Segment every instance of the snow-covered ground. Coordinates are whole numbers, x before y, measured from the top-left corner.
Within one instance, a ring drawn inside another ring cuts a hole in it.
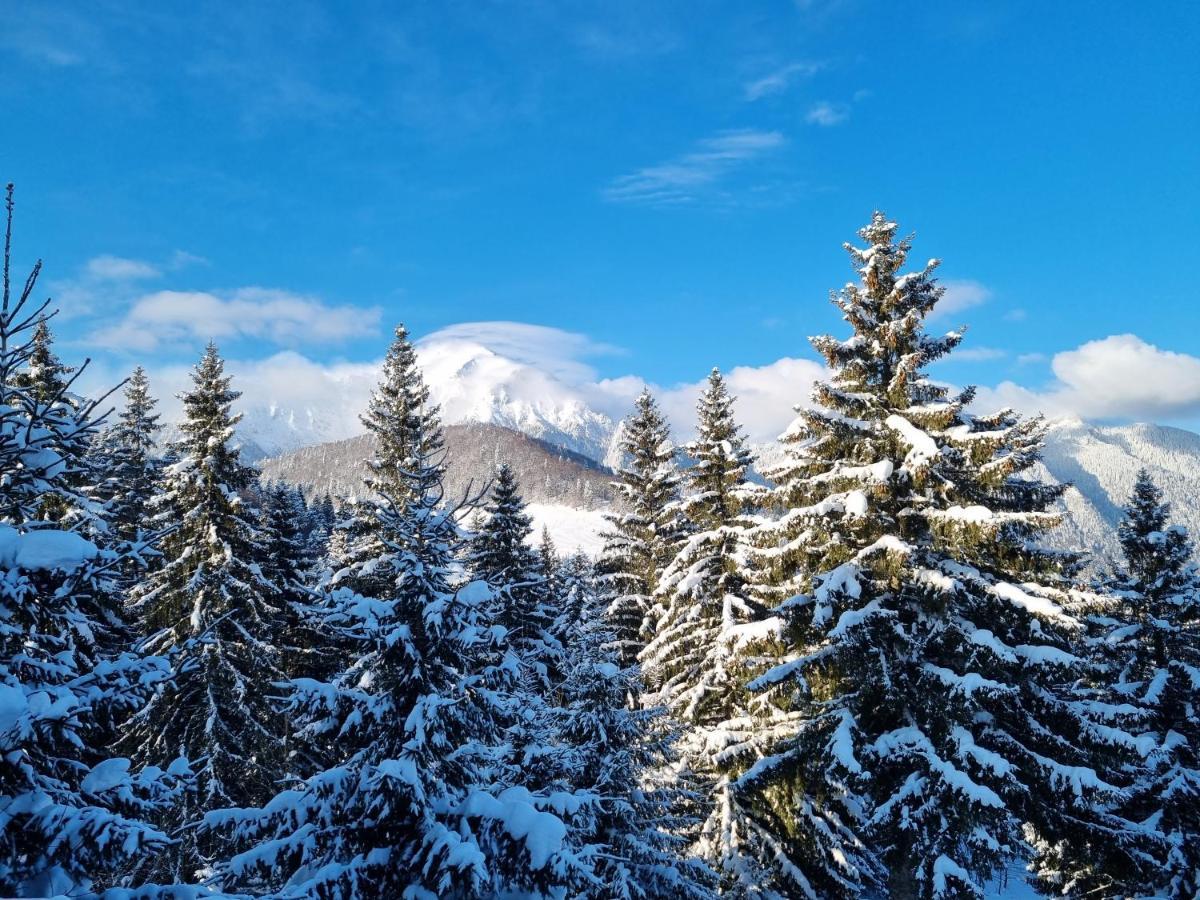
[[[533,503],[528,505],[527,512],[533,520],[534,532],[531,539],[536,543],[540,541],[543,527],[548,528],[560,553],[565,554],[581,551],[590,556],[597,556],[603,547],[603,533],[608,527],[602,511],[598,510],[580,509],[566,505]]]

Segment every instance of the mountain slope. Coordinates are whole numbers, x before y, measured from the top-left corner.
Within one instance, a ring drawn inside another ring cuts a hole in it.
[[[501,462],[507,461],[517,473],[525,499],[530,503],[562,505],[581,510],[609,509],[616,501],[612,474],[584,456],[499,425],[472,423],[445,427],[447,455],[446,491],[451,498],[483,487]],[[374,454],[375,437],[369,434],[306,448],[259,462],[265,480],[282,480],[303,486],[313,493],[348,497],[363,494],[363,480],[368,473],[367,462]]]
[[[460,494],[472,481],[477,488],[502,458],[516,464],[530,503],[554,506],[556,521],[566,523],[573,508],[593,512],[611,505],[614,495],[607,470],[619,462],[613,451],[621,425],[590,405],[584,392],[553,372],[493,350],[478,341],[456,338],[421,344],[419,354],[432,394],[448,424],[451,491]],[[1044,461],[1034,472],[1038,477],[1074,484],[1064,495],[1065,522],[1049,538],[1050,543],[1091,553],[1101,562],[1118,554],[1114,528],[1139,468],[1146,466],[1173,505],[1175,520],[1200,533],[1200,436],[1180,429],[1152,425],[1094,426],[1072,418],[1055,422],[1048,433]],[[239,433],[247,460],[273,455],[262,462],[265,476],[297,482],[319,491],[345,495],[357,493],[372,449],[370,439],[362,434],[331,442],[330,438],[360,431],[356,412],[364,407],[373,377],[368,367],[360,367],[337,381],[332,410],[320,404],[295,410],[270,402],[248,406]],[[603,523],[594,514],[572,532],[593,534]],[[776,444],[757,448],[764,467],[780,452]]]
[[[1085,550],[1099,560],[1121,558],[1115,532],[1122,505],[1127,501],[1139,469],[1146,468],[1172,505],[1172,519],[1200,536],[1200,435],[1177,428],[1147,424],[1115,426],[1093,426],[1075,419],[1056,422],[1048,435],[1040,474],[1052,481],[1073,483],[1064,496],[1066,520],[1050,537],[1051,542],[1062,547]]]

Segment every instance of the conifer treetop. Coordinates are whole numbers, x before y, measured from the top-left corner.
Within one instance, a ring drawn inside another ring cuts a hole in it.
[[[415,348],[404,325],[396,326],[393,340],[384,359],[381,378],[362,418],[363,423],[378,439],[375,458],[370,464],[372,474],[368,484],[374,491],[398,496],[410,486],[404,474],[418,471],[422,466],[441,465],[440,455],[443,445],[439,408],[433,403],[419,366]]]
[[[1018,850],[1011,838],[1019,823],[1033,821],[1043,838],[1076,831],[1095,841],[1112,825],[1103,806],[1115,788],[1093,771],[1070,804],[1051,802],[1065,773],[1090,763],[1089,741],[1118,744],[1130,736],[1097,726],[1059,687],[1084,671],[1074,645],[1083,625],[1070,613],[1069,581],[1075,558],[1040,546],[1036,536],[1059,519],[1048,507],[1063,489],[1025,476],[1039,455],[1043,425],[1005,410],[986,416],[969,411],[974,389],[954,391],[929,379],[926,367],[959,346],[964,331],[927,334],[924,322],[943,294],[932,260],[916,271],[904,272],[912,239],[898,240],[896,224],[878,211],[859,234],[866,246],[845,245],[859,279],[831,296],[852,331],[849,337],[817,336],[811,342],[832,369],[785,438],[786,457],[769,498],[782,515],[757,529],[756,593],[785,619],[787,650],[778,664],[749,684],[763,700],[762,757],[735,785],[746,803],[761,789],[788,791],[796,817],[784,827],[798,829],[812,852],[780,877],[793,890],[856,892],[878,878],[894,896],[979,897],[983,881]],[[762,797],[758,814],[775,816],[770,802]]]

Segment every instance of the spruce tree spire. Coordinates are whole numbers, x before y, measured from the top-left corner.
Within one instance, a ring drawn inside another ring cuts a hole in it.
[[[657,699],[688,723],[712,725],[740,714],[732,695],[741,689],[725,666],[730,660],[728,641],[735,638],[731,631],[757,617],[757,604],[749,599],[744,576],[745,509],[748,497],[746,474],[752,462],[732,413],[733,401],[718,370],[713,370],[698,404],[698,436],[686,449],[695,462],[684,472],[691,489],[681,505],[690,531],[662,576],[654,599],[661,610],[655,637],[640,656],[649,686],[658,692]]]
[[[263,809],[210,816],[211,824],[227,823],[237,836],[257,845],[221,866],[230,884],[266,886],[305,896],[370,897],[476,897],[536,893],[562,881],[578,863],[564,853],[565,826],[526,790],[515,787],[496,793],[495,785],[509,777],[499,737],[510,708],[512,674],[503,657],[503,630],[491,627],[486,615],[496,607],[494,593],[484,581],[463,581],[460,564],[464,547],[461,507],[446,507],[440,458],[441,434],[435,418],[422,409],[400,416],[400,400],[386,414],[367,418],[381,443],[397,441],[377,459],[379,500],[370,510],[377,549],[355,565],[384,577],[346,579],[334,584],[321,615],[325,630],[346,646],[349,665],[327,683],[306,677],[292,682],[291,711],[309,736],[328,738],[337,757],[330,768],[306,779]],[[379,396],[399,397],[398,373],[416,371],[400,364],[387,367]],[[400,329],[393,359],[411,361]],[[402,457],[397,452],[401,439],[409,441]]]
[[[18,377],[17,384],[28,389],[34,398],[43,403],[48,403],[60,398],[68,385],[65,377],[76,370],[62,363],[53,350],[53,336],[49,327],[48,316],[40,316],[32,337],[32,342],[25,371]]]
[[[988,417],[969,414],[972,389],[955,392],[928,377],[924,369],[960,344],[962,331],[931,336],[923,323],[944,292],[933,276],[938,261],[902,275],[912,242],[896,239],[897,226],[878,211],[860,234],[866,246],[845,245],[860,280],[832,297],[853,332],[845,340],[823,335],[811,341],[833,371],[787,434],[788,460],[773,476],[781,519],[759,534],[760,597],[778,603],[788,625],[788,652],[779,665],[750,683],[764,698],[762,735],[775,736],[765,757],[738,780],[737,791],[788,844],[778,847],[793,863],[779,869],[781,890],[856,893],[878,878],[892,897],[980,897],[986,880],[1021,847],[1013,838],[1023,822],[1046,841],[1079,829],[1098,839],[1109,825],[1102,808],[1117,790],[1091,768],[1091,737],[1102,733],[1059,687],[1082,675],[1082,664],[1072,651],[1082,625],[1067,612],[1073,558],[1038,547],[1035,536],[1058,520],[1047,508],[1062,489],[1022,477],[1037,458],[1043,425],[1004,411]],[[777,820],[784,809],[795,810],[793,820]]]
[[[1130,588],[1156,600],[1173,593],[1190,583],[1193,574],[1190,570],[1193,549],[1185,529],[1169,526],[1170,505],[1164,502],[1162,493],[1145,469],[1140,469],[1130,499],[1124,508],[1124,515],[1118,526],[1118,537],[1125,559],[1125,572],[1123,580]]]
[[[383,498],[401,506],[417,498],[422,487],[441,483],[444,472],[444,440],[437,406],[432,403],[406,328],[402,324],[395,327],[394,338],[385,356],[381,377],[361,421],[375,438],[375,455],[368,463],[369,474],[364,483],[372,497],[353,499],[346,505],[333,551],[333,582],[355,588],[364,594],[375,595],[387,590],[388,571],[379,568],[376,561],[388,558],[379,530],[380,519],[374,507]]]
[[[176,672],[130,723],[124,741],[131,754],[143,764],[164,766],[181,753],[197,762],[198,793],[192,802],[180,806],[166,823],[173,828],[194,823],[206,811],[220,807],[252,805],[271,796],[285,760],[282,720],[273,705],[273,683],[284,679],[277,641],[284,622],[280,592],[263,574],[263,535],[245,501],[258,473],[242,463],[232,442],[234,426],[240,417],[230,409],[237,397],[216,346],[210,343],[192,374],[193,388],[182,396],[185,418],[180,427],[183,437],[175,447],[180,459],[165,471],[165,493],[156,501],[157,523],[173,527],[162,542],[163,564],[133,592],[134,606],[141,616],[149,650],[171,658]],[[189,826],[176,848],[146,863],[154,877],[191,880],[217,849]]]
[[[680,536],[678,500],[680,478],[674,462],[675,448],[670,444],[668,425],[655,400],[647,389],[635,400],[635,413],[623,423],[619,446],[627,462],[620,473],[620,489],[627,512],[607,517],[611,526],[598,567],[603,589],[610,598],[608,613],[622,667],[634,664],[645,643],[651,623],[651,598],[657,588],[660,574],[676,549]]]
[[[370,463],[371,475],[368,484],[372,490],[402,501],[404,493],[412,488],[411,480],[404,474],[417,471],[422,466],[439,465],[443,442],[438,407],[432,402],[417,361],[416,352],[402,323],[396,327],[393,340],[384,359],[381,379],[363,417],[364,424],[377,438],[376,456]]]
[[[486,517],[471,542],[469,557],[470,569],[475,576],[491,585],[498,595],[494,622],[507,629],[509,642],[524,665],[530,667],[538,680],[547,685],[551,678],[557,679],[561,662],[562,648],[549,632],[553,619],[547,582],[537,553],[527,542],[533,530],[513,469],[506,462],[498,468],[490,500],[483,510]]]
[[[123,407],[114,424],[102,434],[96,448],[96,467],[106,469],[106,476],[98,492],[108,508],[108,514],[118,537],[125,540],[136,540],[147,528],[149,505],[157,489],[157,481],[162,465],[155,457],[157,433],[160,429],[159,415],[153,412],[157,402],[150,394],[149,381],[143,368],[137,365],[126,384]]]
[[[744,760],[737,748],[745,743],[748,708],[744,687],[748,650],[760,654],[764,642],[777,634],[776,620],[754,625],[762,609],[749,595],[746,584],[747,508],[751,493],[746,478],[752,459],[733,415],[733,400],[718,369],[713,369],[697,406],[697,439],[686,446],[693,463],[684,473],[690,489],[682,503],[688,534],[664,572],[654,598],[659,613],[655,635],[640,655],[649,691],[647,702],[668,708],[685,729],[680,748],[686,768],[704,789],[707,820],[701,831],[698,851],[720,869],[729,892],[752,891],[764,880],[761,864],[754,858],[752,839],[757,824],[730,789],[731,779],[755,759]]]

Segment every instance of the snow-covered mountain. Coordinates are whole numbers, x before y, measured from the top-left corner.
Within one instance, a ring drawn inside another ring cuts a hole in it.
[[[450,329],[417,344],[419,358],[433,396],[447,425],[490,425],[527,435],[547,446],[562,448],[611,469],[620,463],[614,450],[621,428],[615,414],[625,403],[591,379],[503,341]],[[1200,534],[1200,435],[1170,427],[1147,425],[1098,426],[1071,419],[1055,421],[1048,436],[1040,477],[1074,484],[1064,496],[1066,521],[1050,540],[1104,558],[1117,554],[1114,528],[1139,468],[1146,466],[1173,505],[1175,519]],[[347,456],[356,445],[345,441],[363,435],[359,414],[365,408],[379,373],[373,364],[347,364],[298,374],[294,359],[280,361],[288,376],[259,371],[256,379],[233,372],[244,395],[240,405],[244,416],[238,430],[248,459],[278,458],[266,466],[272,474],[327,487],[345,488],[344,480],[356,478],[357,467]],[[557,518],[570,517],[573,506],[585,507],[593,527],[601,526],[593,498],[582,505],[566,496],[533,498],[556,505]],[[599,485],[596,468],[574,459],[555,466],[579,466],[579,484]],[[779,450],[775,444],[756,448],[766,468]],[[546,461],[542,460],[525,475],[544,481]],[[477,455],[482,471],[463,473],[486,478],[487,461]],[[567,475],[558,470],[552,481]],[[495,445],[497,432],[487,439]]]
[[[514,359],[475,341],[461,339],[440,341],[418,345],[418,355],[427,382],[447,424],[489,423],[506,427],[597,460],[605,459],[615,427],[614,419],[595,410],[579,388],[543,369]]]
[[[1098,560],[1119,558],[1120,552],[1114,530],[1141,467],[1147,469],[1172,506],[1172,520],[1187,527],[1195,535],[1200,536],[1200,435],[1183,429],[1149,424],[1110,426],[1089,425],[1077,419],[1067,419],[1056,422],[1048,434],[1043,461],[1039,466],[1041,477],[1073,484],[1063,496],[1067,517],[1051,538],[1059,546],[1086,550]]]
[[[434,401],[441,406],[443,421],[449,425],[476,423],[500,425],[600,461],[606,457],[616,426],[614,418],[596,409],[597,401],[580,382],[487,346],[482,340],[442,337],[417,344],[418,355]],[[243,373],[232,367],[236,386],[244,392],[236,408],[244,415],[237,432],[246,458],[252,460],[289,453],[298,449],[357,436],[365,432],[359,419],[378,379],[377,365],[345,364],[319,368],[287,356],[278,366],[267,366]],[[178,434],[170,425],[163,436],[170,441]]]
[[[1200,536],[1200,435],[1176,428],[1152,425],[1095,426],[1071,418],[1054,422],[1047,437],[1044,459],[1035,473],[1046,480],[1072,483],[1064,495],[1064,523],[1047,537],[1051,544],[1089,552],[1099,567],[1120,555],[1114,530],[1139,468],[1146,467],[1172,504],[1174,519]],[[500,458],[510,458],[535,505],[538,522],[569,533],[568,544],[593,551],[600,544],[599,532],[604,526],[602,512],[612,505],[611,476],[601,467],[580,456],[545,423],[556,421],[550,409],[547,416],[527,419],[540,434],[535,441],[522,441],[513,426],[469,425],[450,429],[455,480],[484,482]],[[320,491],[349,492],[360,476],[371,449],[360,438],[304,449],[262,463],[268,477],[288,479]],[[761,465],[768,466],[780,454],[778,444],[755,448]],[[506,407],[505,403],[490,405],[481,400],[475,412]],[[554,455],[555,445],[571,452]],[[570,415],[556,419],[568,423]]]

